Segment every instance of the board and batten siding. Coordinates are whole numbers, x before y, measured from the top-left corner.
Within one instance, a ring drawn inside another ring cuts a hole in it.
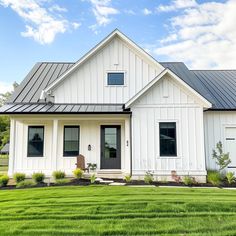
[[[178,175],[187,175],[198,176],[203,181],[206,174],[204,151],[203,111],[203,108],[194,96],[191,94],[176,81],[167,75],[166,75],[151,88],[131,107],[132,113],[132,147],[133,153],[132,166],[134,175],[144,175],[147,170],[153,171],[157,175],[170,175],[172,170],[176,170]],[[177,153],[177,157],[160,157],[159,150],[159,122],[176,122]]]
[[[7,173],[11,176],[17,172],[21,172],[25,173],[29,176],[35,172],[42,172],[48,176],[51,176],[52,172],[56,170],[63,170],[68,176],[72,176],[72,172],[76,167],[76,157],[63,157],[63,135],[65,125],[76,125],[80,126],[80,154],[84,155],[86,163],[97,163],[97,170],[100,170],[100,159],[101,155],[100,144],[100,133],[101,125],[121,125],[121,170],[123,174],[130,173],[130,146],[125,144],[130,142],[130,130],[129,115],[116,115],[98,116],[100,115],[89,116],[71,115],[54,117],[49,115],[35,117],[31,116],[11,117],[12,123],[14,123],[14,136],[11,136],[11,142],[15,142],[14,150],[11,150],[10,155],[9,172]],[[27,157],[28,130],[28,126],[32,126],[35,125],[40,125],[44,126],[44,153],[43,157]],[[88,150],[88,145],[91,145],[91,151]]]
[[[226,151],[225,134],[225,129],[228,127],[236,127],[236,111],[207,111],[205,112],[204,113],[204,122],[205,144],[205,152],[207,169],[218,169],[218,167],[215,162],[216,161],[212,159],[212,150],[216,148],[216,144],[220,141],[221,141],[223,146],[223,150]]]
[[[160,66],[154,63],[146,57],[137,52],[125,42],[118,37],[115,38],[78,68],[56,87],[53,89],[52,94],[55,99],[55,103],[125,103],[146,85],[150,81],[161,72]],[[107,86],[107,72],[125,72],[125,82],[124,86]]]

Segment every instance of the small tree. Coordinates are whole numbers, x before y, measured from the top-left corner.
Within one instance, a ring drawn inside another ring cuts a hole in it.
[[[217,151],[213,149],[212,158],[215,159],[216,163],[219,167],[219,169],[220,171],[227,167],[231,162],[231,161],[229,157],[229,153],[225,153],[223,152],[222,143],[220,140],[216,145],[216,147]]]

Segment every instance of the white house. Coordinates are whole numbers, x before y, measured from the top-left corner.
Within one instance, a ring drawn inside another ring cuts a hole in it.
[[[23,172],[30,175],[35,172],[42,172],[50,176],[54,170],[63,170],[70,176],[75,168],[76,158],[80,153],[85,156],[86,163],[97,163],[97,176],[119,178],[130,173],[135,178],[142,178],[147,171],[153,171],[155,178],[170,178],[171,171],[175,170],[181,176],[188,175],[193,176],[199,181],[205,182],[207,169],[217,168],[211,157],[211,153],[217,142],[222,140],[225,151],[229,151],[232,162],[229,168],[236,169],[236,71],[232,70],[224,71],[189,70],[183,63],[171,62],[160,63],[153,58],[118,30],[115,30],[102,41],[75,63],[63,63],[47,62],[37,63],[29,73],[14,93],[6,105],[0,108],[0,114],[9,114],[11,118],[9,173],[10,177],[16,172]]]

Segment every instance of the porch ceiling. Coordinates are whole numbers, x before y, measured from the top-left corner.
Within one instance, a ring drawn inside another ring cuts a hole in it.
[[[124,106],[123,104],[62,104],[44,103],[40,103],[34,104],[30,103],[22,103],[20,104],[7,104],[1,107],[0,108],[0,114],[103,114],[126,113],[130,113],[130,111],[126,109],[125,111]]]

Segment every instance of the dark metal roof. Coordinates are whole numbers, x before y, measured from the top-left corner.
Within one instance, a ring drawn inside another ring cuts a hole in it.
[[[65,104],[33,103],[24,104],[26,103],[23,104],[7,104],[1,107],[0,108],[0,115],[1,113],[8,114],[46,114],[44,113],[51,114],[49,113],[58,114],[90,114],[88,113],[97,114],[101,114],[126,113],[130,113],[129,109],[128,111],[123,109],[123,104]]]
[[[201,95],[210,102],[213,103],[214,101],[211,95],[208,91],[199,80],[195,75],[195,74],[190,71],[184,63],[180,62],[161,62],[162,65],[166,68],[168,68],[173,72],[186,83]]]
[[[189,70],[184,63],[180,62],[164,62],[160,64],[162,64],[165,68],[169,68],[171,70],[188,84],[210,102],[212,103],[212,110],[232,110],[236,109],[236,70]]]
[[[59,63],[43,62],[41,63],[37,63],[28,74],[22,82],[17,88],[16,90],[8,101],[8,103],[35,103],[39,101],[42,90],[44,89],[53,82],[67,70],[75,63]]]
[[[43,89],[44,89],[70,68],[75,63],[44,62],[36,64],[16,90],[3,108],[0,109],[0,113],[69,113],[79,113],[83,112],[87,113],[102,112],[108,112],[110,108],[112,113],[117,108],[117,112],[123,112],[122,105],[108,104],[109,105],[101,104],[53,104],[40,103],[40,96]],[[191,87],[213,104],[212,109],[227,110],[236,109],[236,70],[189,70],[183,62],[161,62],[160,64],[166,68],[168,68],[172,71]],[[116,108],[112,109],[115,105]],[[104,108],[108,106],[109,108]]]
[[[191,73],[195,75],[200,82],[201,82],[213,99],[213,109],[224,110],[232,110],[236,109],[236,70],[192,70]]]

